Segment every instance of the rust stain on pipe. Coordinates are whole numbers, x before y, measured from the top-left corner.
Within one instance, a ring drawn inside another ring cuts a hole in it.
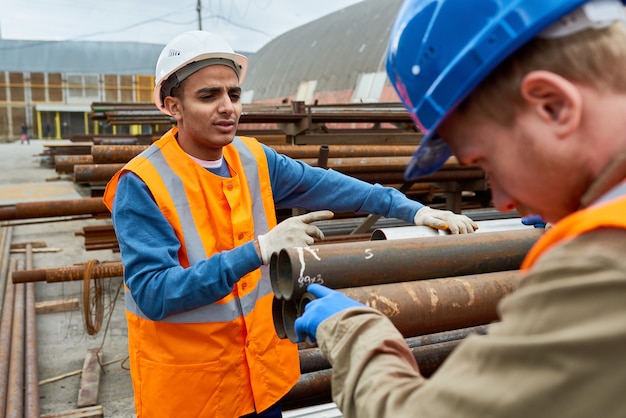
[[[468,327],[488,323],[498,319],[497,305],[502,298],[515,290],[519,283],[520,275],[518,270],[471,275],[461,278],[455,277],[349,288],[338,290],[351,298],[380,311],[388,317],[405,337]]]

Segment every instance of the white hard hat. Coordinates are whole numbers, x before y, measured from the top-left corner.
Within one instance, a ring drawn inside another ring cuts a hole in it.
[[[161,111],[168,113],[163,107],[163,93],[169,95],[171,88],[175,87],[187,77],[196,71],[206,66],[220,64],[232,67],[238,75],[239,83],[243,82],[247,67],[248,60],[245,56],[235,53],[231,46],[220,36],[206,31],[195,30],[186,32],[171,40],[163,49],[158,59],[156,66],[154,96],[154,102]],[[166,82],[171,85],[165,86],[167,91],[162,92]],[[176,73],[174,80],[167,81]],[[186,71],[178,71],[186,67]]]

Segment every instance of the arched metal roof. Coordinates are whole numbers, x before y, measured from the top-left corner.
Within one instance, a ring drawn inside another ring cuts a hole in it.
[[[384,71],[384,59],[391,27],[403,0],[367,0],[333,13],[292,30],[271,41],[250,57],[249,70],[242,86],[244,90],[254,90],[253,101],[259,101],[293,95],[302,81],[317,80],[316,90],[321,91],[349,90],[354,88],[359,73]]]

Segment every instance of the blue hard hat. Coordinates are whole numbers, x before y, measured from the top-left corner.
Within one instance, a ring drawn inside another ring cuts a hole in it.
[[[436,130],[444,119],[490,72],[515,51],[548,27],[589,0],[405,0],[392,27],[387,53],[386,68],[390,80],[404,105],[424,136],[405,172],[405,178],[409,180],[438,171],[452,153],[443,140],[437,137]]]

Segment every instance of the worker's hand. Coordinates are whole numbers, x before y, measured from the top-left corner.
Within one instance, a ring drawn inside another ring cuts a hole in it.
[[[258,236],[259,247],[263,264],[268,265],[272,254],[279,251],[284,248],[309,246],[314,243],[314,238],[325,239],[321,229],[309,223],[317,221],[330,219],[335,215],[330,211],[318,211],[291,217],[280,223],[270,231],[265,234]]]
[[[316,342],[316,332],[319,324],[331,316],[339,312],[352,307],[363,307],[366,306],[356,301],[341,293],[319,284],[312,284],[307,287],[307,292],[317,298],[306,304],[303,314],[295,320],[295,330],[298,342],[302,342],[307,338],[314,343]]]
[[[541,228],[548,229],[551,225],[544,220],[543,220],[540,215],[529,215],[521,218],[521,222],[525,225],[531,225],[535,228]]]
[[[414,220],[415,225],[424,225],[441,230],[449,230],[451,234],[458,234],[471,233],[478,229],[478,225],[472,220],[466,216],[456,214],[450,211],[433,209],[427,206],[423,206],[415,215]]]

